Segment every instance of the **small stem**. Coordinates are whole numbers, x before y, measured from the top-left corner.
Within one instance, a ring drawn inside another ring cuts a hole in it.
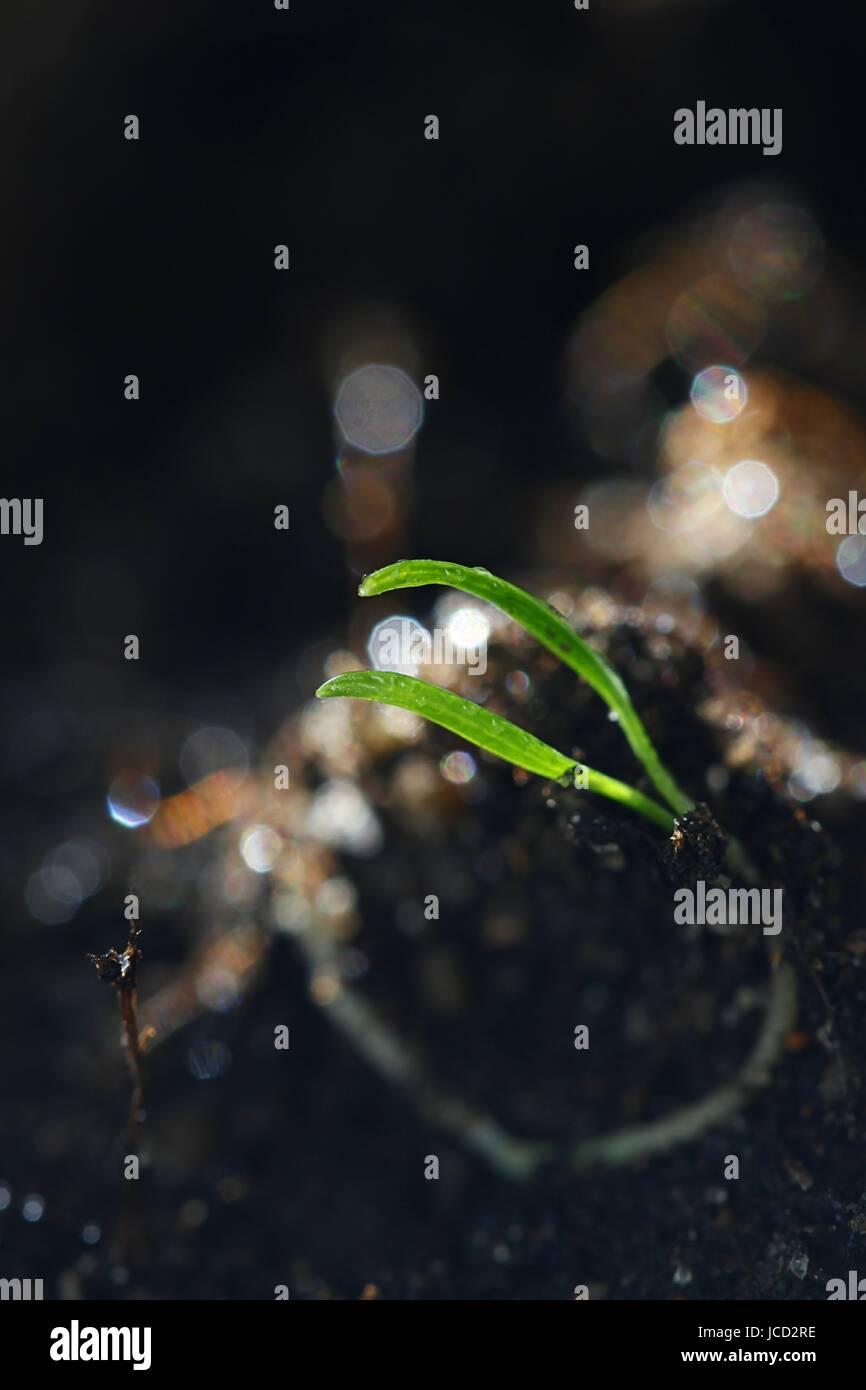
[[[677,816],[683,815],[694,808],[694,803],[679,786],[663,764],[644,725],[630,701],[626,705],[618,704],[617,710],[623,732],[632,750],[643,766],[653,784]]]
[[[137,1016],[137,997],[135,987],[120,985],[118,991],[124,1038],[124,1045],[133,1085],[127,1127],[127,1137],[131,1145],[137,1141],[139,1129],[139,1118],[143,1100],[143,1076],[141,1062],[141,1052]]]
[[[322,1008],[360,1054],[388,1083],[405,1091],[425,1121],[452,1135],[489,1165],[500,1177],[519,1182],[532,1177],[538,1168],[554,1156],[556,1147],[549,1141],[526,1139],[508,1132],[494,1117],[434,1083],[414,1051],[373,1005],[348,983],[344,983]],[[314,914],[309,924],[296,938],[309,966],[311,979],[319,972],[339,975],[338,950],[329,930]]]
[[[143,1098],[143,1078],[141,1062],[141,1044],[138,1024],[136,983],[137,967],[142,955],[137,943],[141,934],[141,923],[134,920],[130,922],[127,947],[120,953],[112,949],[101,956],[90,954],[88,958],[94,965],[100,978],[117,990],[123,1030],[123,1044],[132,1080],[132,1091],[126,1135],[130,1143],[134,1143],[138,1137],[139,1119]]]
[[[638,812],[661,827],[670,835],[673,829],[673,817],[670,811],[655,801],[625,783],[577,763],[576,767],[582,767],[587,775],[587,790],[598,793],[622,804]]]
[[[683,1107],[656,1121],[621,1129],[575,1145],[570,1151],[570,1166],[578,1173],[593,1166],[616,1167],[666,1151],[679,1144],[693,1141],[743,1108],[759,1090],[769,1085],[773,1068],[783,1054],[786,1038],[795,1021],[796,1011],[796,979],[791,965],[783,963],[771,978],[769,999],[762,1029],[751,1054],[733,1080],[711,1092],[700,1101]]]

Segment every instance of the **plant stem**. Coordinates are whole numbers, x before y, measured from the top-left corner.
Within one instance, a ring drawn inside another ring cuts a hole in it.
[[[612,799],[638,812],[658,825],[670,835],[673,829],[673,818],[671,812],[663,806],[625,783],[589,768],[584,768],[587,775],[587,789]],[[579,768],[584,765],[574,764]]]
[[[122,953],[112,949],[101,956],[91,954],[87,957],[94,965],[100,978],[114,988],[118,995],[123,1031],[123,1044],[132,1081],[132,1092],[126,1132],[127,1140],[132,1144],[137,1140],[143,1095],[143,1079],[141,1061],[141,1043],[138,1025],[136,984],[137,966],[142,954],[138,946],[141,930],[140,922],[132,920],[129,925],[127,946]]]
[[[133,1085],[126,1132],[128,1141],[133,1146],[137,1140],[139,1129],[139,1118],[143,1100],[143,1076],[141,1062],[141,1052],[137,1016],[137,999],[135,987],[121,984],[118,988],[118,995],[123,1026],[124,1045]]]
[[[783,962],[771,977],[769,998],[763,1026],[752,1052],[733,1080],[711,1092],[701,1100],[646,1124],[630,1126],[575,1145],[570,1151],[569,1162],[573,1170],[580,1172],[592,1167],[616,1167],[666,1151],[679,1144],[693,1141],[743,1108],[759,1091],[770,1084],[772,1070],[784,1052],[786,1038],[796,1019],[796,980],[792,966]]]
[[[618,710],[621,727],[630,747],[644,767],[653,784],[678,817],[694,809],[694,803],[682,790],[672,776],[663,765],[644,725],[630,701],[627,706]]]

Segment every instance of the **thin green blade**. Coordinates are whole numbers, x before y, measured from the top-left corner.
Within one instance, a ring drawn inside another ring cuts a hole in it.
[[[618,716],[624,735],[655,785],[677,814],[682,814],[694,805],[663,766],[620,676],[608,662],[573,630],[567,621],[550,606],[516,586],[481,569],[448,562],[426,560],[398,561],[366,576],[359,588],[359,594],[367,598],[394,590],[433,584],[450,586],[490,603],[515,621],[589,684]]]
[[[557,780],[575,766],[574,762],[523,729],[456,694],[412,676],[384,671],[358,671],[336,676],[315,691],[318,698],[337,696],[367,699],[411,711],[507,761],[537,775]]]
[[[512,764],[540,776],[555,780],[578,770],[583,789],[603,795],[640,813],[670,833],[673,818],[666,808],[624,783],[576,762],[517,726],[456,694],[414,677],[392,672],[366,670],[335,676],[316,691],[317,698],[345,697],[365,699],[406,709],[440,726]]]
[[[553,608],[516,586],[481,569],[440,561],[420,560],[397,562],[366,576],[358,589],[361,596],[373,596],[394,590],[433,584],[450,586],[491,603],[517,622],[582,677],[613,707],[631,704],[627,691],[619,675],[598,652],[589,646]]]

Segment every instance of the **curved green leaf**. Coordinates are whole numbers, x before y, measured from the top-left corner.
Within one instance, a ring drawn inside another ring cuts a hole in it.
[[[366,576],[359,588],[359,595],[367,597],[401,589],[432,584],[447,585],[492,604],[518,623],[590,685],[617,715],[625,737],[655,786],[679,816],[694,806],[663,765],[618,673],[603,657],[575,632],[568,622],[549,605],[484,569],[431,560],[398,561]]]
[[[632,807],[670,832],[673,818],[666,809],[627,785],[576,762],[509,721],[452,692],[411,676],[384,671],[365,670],[346,673],[330,679],[315,692],[318,698],[345,697],[367,699],[411,711],[507,761],[532,773],[557,781],[576,770],[580,770],[582,787]]]

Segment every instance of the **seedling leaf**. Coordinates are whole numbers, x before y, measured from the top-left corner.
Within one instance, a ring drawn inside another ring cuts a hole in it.
[[[619,675],[606,659],[575,632],[568,622],[550,606],[516,586],[491,574],[487,570],[433,560],[399,561],[366,576],[359,588],[359,595],[367,597],[401,589],[432,584],[447,585],[492,604],[518,623],[590,685],[617,715],[625,737],[655,786],[678,816],[693,808],[693,804],[663,765]]]
[[[454,693],[414,677],[397,673],[365,670],[346,673],[330,679],[315,692],[322,699],[338,696],[365,699],[411,711],[507,761],[530,772],[557,781],[579,768],[585,788],[631,807],[671,832],[672,816],[664,807],[627,785],[576,762],[509,721]]]

